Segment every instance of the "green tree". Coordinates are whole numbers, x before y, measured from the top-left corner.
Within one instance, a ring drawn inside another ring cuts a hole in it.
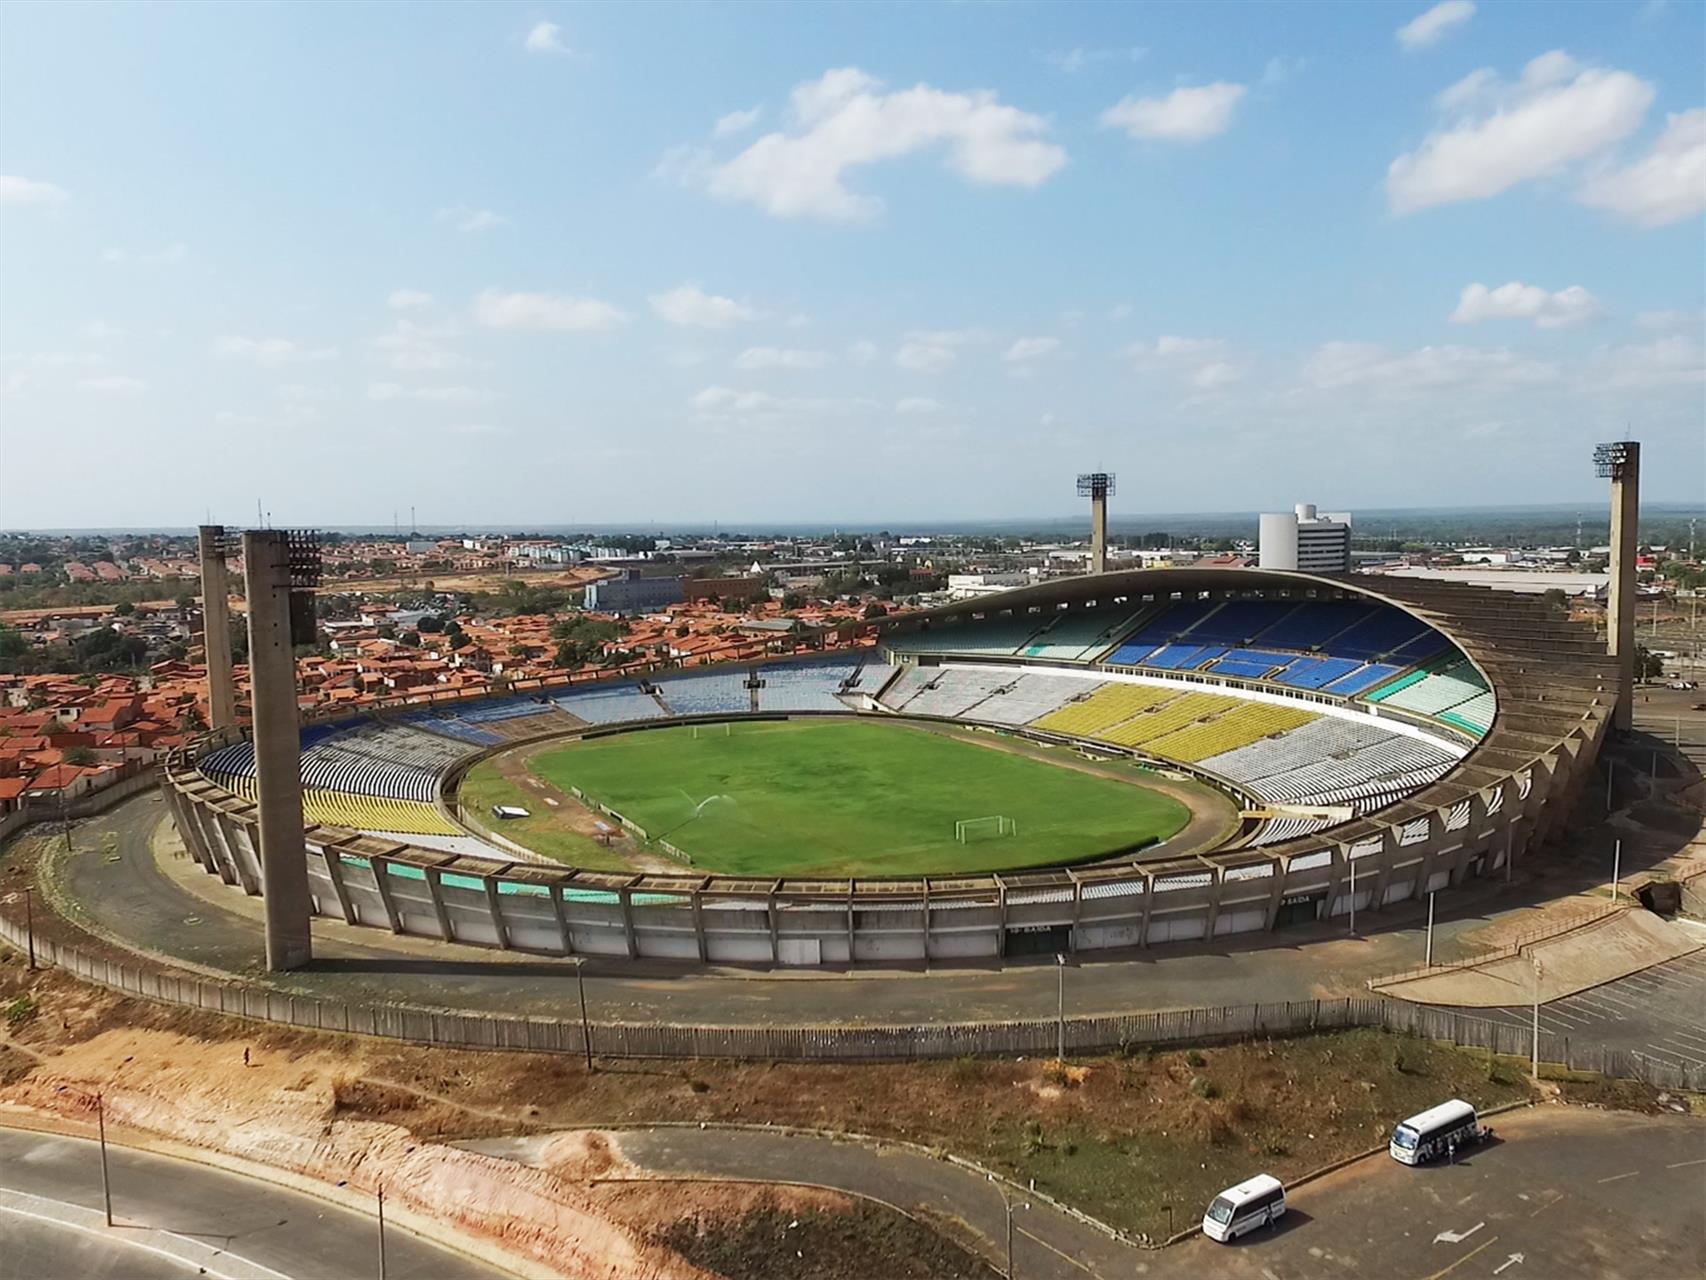
[[[64,754],[65,763],[81,767],[93,766],[98,760],[95,751],[85,745],[69,748]]]

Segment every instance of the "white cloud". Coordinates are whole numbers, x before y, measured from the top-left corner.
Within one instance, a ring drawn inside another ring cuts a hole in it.
[[[188,257],[188,246],[181,242],[173,242],[158,249],[141,252],[135,255],[135,261],[149,265],[176,264]],[[132,257],[125,249],[116,246],[105,249],[102,254],[103,260],[110,263],[123,263]]]
[[[1139,370],[1158,370],[1180,378],[1200,391],[1215,391],[1242,379],[1245,369],[1230,357],[1227,344],[1223,339],[1162,335],[1152,342],[1139,342],[1127,347],[1124,353]]]
[[[1443,0],[1397,30],[1396,38],[1405,49],[1414,50],[1431,46],[1449,31],[1467,22],[1476,11],[1476,6],[1468,0]]]
[[[1077,74],[1096,64],[1119,61],[1134,63],[1142,60],[1148,53],[1147,47],[1134,46],[1099,48],[1088,48],[1080,46],[1067,50],[1048,51],[1041,55],[1044,62],[1065,74]]]
[[[690,283],[648,298],[654,311],[668,323],[679,326],[722,330],[734,324],[755,320],[759,314],[754,308],[730,298],[706,293],[698,285]]]
[[[450,223],[460,232],[476,233],[507,225],[510,219],[489,209],[458,205],[441,209],[434,215],[437,221]]]
[[[433,301],[432,294],[413,289],[403,288],[392,291],[386,303],[391,310],[405,310],[423,308],[431,305]]]
[[[69,192],[54,183],[29,179],[18,175],[0,174],[0,205],[18,205],[50,206],[65,203],[69,198]]]
[[[539,330],[573,332],[607,331],[628,322],[626,314],[613,305],[596,299],[527,292],[506,293],[488,287],[476,298],[474,308],[475,321],[484,327],[507,330]]]
[[[851,191],[843,181],[849,170],[904,156],[939,145],[946,149],[946,166],[970,182],[987,185],[1039,186],[1066,163],[1065,150],[1043,138],[1048,129],[1044,118],[1001,103],[992,91],[949,93],[924,84],[892,93],[882,92],[880,82],[856,68],[841,68],[795,87],[791,96],[791,131],[766,134],[722,164],[704,153],[676,152],[666,156],[660,170],[685,182],[701,184],[716,198],[752,203],[777,217],[811,216],[838,222],[872,218],[884,207],[880,198]]]
[[[718,119],[713,128],[712,133],[715,138],[725,138],[745,132],[756,124],[762,115],[762,106],[755,106],[748,109],[729,112]]]
[[[1601,171],[1590,176],[1577,191],[1577,201],[1590,206],[1607,209],[1644,227],[1657,227],[1682,220],[1706,210],[1706,107],[1669,115],[1665,129],[1645,154],[1626,167]]]
[[[1554,381],[1559,373],[1554,365],[1527,359],[1505,349],[1477,349],[1454,346],[1429,346],[1395,354],[1376,344],[1337,341],[1322,344],[1306,362],[1303,371],[1304,382],[1318,390],[1362,389],[1385,395],[1404,395],[1444,388],[1522,386]]]
[[[393,368],[403,371],[422,371],[448,369],[469,363],[465,357],[444,345],[444,340],[459,335],[459,327],[451,321],[428,325],[401,318],[391,332],[382,335],[374,340],[373,346],[384,355]]]
[[[139,378],[125,376],[105,376],[81,380],[78,385],[80,389],[100,394],[126,396],[139,394],[147,389],[147,383]]]
[[[1648,342],[1602,348],[1594,353],[1587,368],[1590,389],[1620,391],[1687,386],[1706,385],[1706,347],[1693,335],[1677,334]]]
[[[823,368],[832,358],[827,352],[816,350],[783,349],[772,347],[752,347],[741,352],[734,362],[736,368],[746,371],[774,369],[807,370]]]
[[[880,350],[875,343],[868,340],[861,339],[850,344],[847,350],[847,358],[849,363],[859,366],[868,365],[880,357]]]
[[[1599,313],[1599,304],[1590,292],[1580,286],[1570,286],[1560,291],[1550,292],[1541,287],[1513,281],[1491,289],[1476,281],[1462,290],[1458,304],[1450,317],[1451,323],[1473,324],[1492,319],[1532,319],[1538,328],[1549,329],[1572,327],[1594,319]]]
[[[1241,83],[1217,82],[1209,85],[1178,88],[1163,98],[1128,97],[1104,111],[1100,118],[1102,125],[1124,129],[1132,138],[1188,142],[1198,142],[1222,133],[1229,127],[1236,106],[1247,90]]]
[[[288,339],[274,337],[257,339],[244,336],[226,336],[218,339],[214,346],[215,353],[224,357],[245,358],[263,366],[274,367],[295,363],[329,359],[338,355],[335,347],[308,348]]]
[[[1647,331],[1664,332],[1678,330],[1695,323],[1695,317],[1684,311],[1673,309],[1663,309],[1639,312],[1634,319],[1637,326]]]
[[[470,402],[488,398],[487,393],[466,385],[455,385],[424,387],[405,387],[398,383],[372,383],[367,390],[367,399],[381,402],[409,399],[430,402]]]
[[[563,39],[561,27],[549,21],[540,21],[531,28],[525,37],[524,44],[527,51],[532,53],[561,54],[569,53],[570,49]]]
[[[927,397],[904,397],[895,403],[895,413],[902,415],[925,415],[940,412],[944,406],[937,400]]]
[[[959,349],[971,343],[983,340],[987,336],[978,330],[924,331],[915,330],[907,333],[894,358],[898,366],[916,372],[935,373],[944,371],[956,361]]]
[[[1134,309],[1130,304],[1120,303],[1109,309],[1108,320],[1115,322],[1126,320],[1134,314]]]
[[[481,437],[508,434],[507,428],[488,423],[469,423],[454,425],[448,429],[454,434],[475,437]]]
[[[1061,343],[1058,338],[1051,336],[1021,337],[1010,346],[1003,357],[1006,362],[1017,364],[1031,363],[1053,354],[1060,349]]]
[[[1654,97],[1653,85],[1626,72],[1582,67],[1560,50],[1531,60],[1519,82],[1507,86],[1491,71],[1476,72],[1444,92],[1438,103],[1453,120],[1429,134],[1416,151],[1398,156],[1389,166],[1386,186],[1393,212],[1405,214],[1436,205],[1490,197],[1522,182],[1556,174],[1601,152],[1635,130]]]
[[[102,320],[94,320],[84,325],[81,330],[82,336],[87,339],[97,341],[112,339],[124,336],[125,330]]]
[[[877,408],[876,402],[861,398],[812,397],[784,397],[761,391],[741,391],[718,385],[702,388],[688,403],[698,415],[709,418],[773,419],[787,417],[811,417],[844,416]]]

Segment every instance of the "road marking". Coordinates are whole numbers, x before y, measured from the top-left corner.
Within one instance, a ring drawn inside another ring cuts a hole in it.
[[[1460,1233],[1453,1231],[1443,1231],[1437,1234],[1434,1239],[1435,1244],[1443,1242],[1455,1244],[1464,1241],[1485,1226],[1484,1220],[1465,1231]]]
[[[1525,1260],[1523,1253],[1517,1252],[1508,1256],[1506,1261],[1495,1268],[1492,1274],[1495,1276],[1499,1275],[1510,1266],[1519,1265]]]
[[[1638,1175],[1639,1171],[1632,1171],[1625,1173],[1604,1178],[1598,1180],[1599,1185],[1617,1181]]]
[[[1561,1192],[1557,1192],[1554,1197],[1531,1212],[1531,1218],[1536,1216],[1540,1213],[1562,1200],[1565,1195]]]
[[[1706,1164],[1706,1159],[1698,1159],[1696,1160],[1682,1162],[1666,1166],[1667,1170],[1672,1170]]]
[[[1447,1275],[1472,1258],[1498,1241],[1499,1237],[1495,1236],[1489,1238],[1484,1242],[1444,1268],[1428,1276],[1424,1280],[1442,1280]]]
[[[0,1211],[141,1250],[183,1265],[196,1267],[202,1273],[220,1280],[291,1280],[288,1276],[230,1252],[213,1248],[200,1241],[170,1232],[147,1227],[106,1228],[100,1214],[82,1206],[37,1196],[9,1188],[0,1188]],[[147,1242],[142,1235],[175,1243],[176,1248]],[[216,1259],[235,1268],[221,1271],[215,1264]],[[32,1204],[37,1211],[26,1208],[20,1202]]]
[[[1014,1229],[1016,1234],[1023,1236],[1040,1245],[1066,1262],[1092,1276],[1096,1274],[1092,1268],[1020,1226],[1015,1224]]]

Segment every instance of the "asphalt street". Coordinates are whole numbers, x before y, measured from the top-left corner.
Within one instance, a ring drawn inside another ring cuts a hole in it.
[[[105,1226],[98,1146],[91,1140],[0,1127],[0,1280],[165,1280],[198,1274],[240,1280],[367,1280],[378,1273],[377,1219],[297,1192],[204,1165],[108,1144],[114,1227]],[[388,1225],[386,1233],[386,1275],[392,1280],[492,1280],[507,1274]]]
[[[783,1022],[864,1025],[1055,1016],[1056,978],[1053,963],[1016,962],[882,973],[715,971],[684,965],[590,961],[586,972],[594,1021],[659,1021],[749,1025]],[[1408,903],[1358,917],[1359,936],[1351,938],[1344,919],[1213,945],[1115,953],[1071,966],[1065,987],[1068,1016],[1365,995],[1365,978],[1415,966],[1422,960],[1425,906]],[[150,850],[150,836],[165,814],[157,798],[143,794],[79,825],[59,873],[80,925],[191,965],[253,976],[260,949],[261,903],[185,864],[166,874]],[[441,1007],[498,1008],[538,1016],[578,1017],[572,967],[563,961],[386,934],[316,919],[314,966],[274,981],[298,990],[354,1000],[415,1002]],[[1458,934],[1529,904],[1536,887],[1493,883],[1467,890],[1443,904],[1434,935],[1442,953]]]

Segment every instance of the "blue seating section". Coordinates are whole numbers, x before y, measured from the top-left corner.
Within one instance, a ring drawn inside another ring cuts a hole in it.
[[[1154,652],[1157,647],[1153,642],[1130,642],[1123,644],[1104,660],[1112,664],[1133,666],[1142,664],[1150,653]]]
[[[1357,657],[1372,659],[1391,652],[1434,633],[1422,623],[1409,615],[1394,609],[1379,609],[1368,619],[1351,627],[1333,639],[1331,650],[1334,656]]]
[[[1272,677],[1276,682],[1290,687],[1307,690],[1318,690],[1358,669],[1362,665],[1359,660],[1347,658],[1302,658],[1295,661],[1284,670]]]
[[[1189,630],[1217,605],[1214,601],[1186,600],[1176,603],[1151,620],[1129,637],[1124,649],[1145,643],[1152,649],[1165,644]]]
[[[861,654],[831,660],[764,668],[759,672],[765,686],[760,692],[760,709],[766,711],[843,711],[849,708],[835,695],[852,678],[860,666]],[[873,671],[873,681],[881,678]]]
[[[462,721],[472,724],[490,723],[510,719],[538,715],[550,708],[531,696],[519,696],[507,699],[467,704],[447,713]]]
[[[495,745],[505,740],[501,736],[445,714],[424,710],[405,713],[398,719],[421,729],[483,746]]]
[[[1290,601],[1233,601],[1227,603],[1191,628],[1186,638],[1192,641],[1236,645],[1245,645],[1298,607]]]
[[[1212,669],[1214,673],[1241,678],[1258,680],[1268,678],[1276,664],[1268,661],[1252,661],[1239,656],[1233,656],[1220,659],[1214,665]],[[1239,651],[1233,650],[1234,655]]]
[[[1278,649],[1307,651],[1324,645],[1337,634],[1366,619],[1376,611],[1373,606],[1346,601],[1310,601],[1299,606],[1260,635],[1261,644]]]
[[[1187,644],[1174,644],[1164,646],[1148,656],[1142,665],[1164,670],[1193,670],[1226,653],[1227,648]]]
[[[675,715],[739,714],[751,711],[751,692],[745,686],[750,670],[742,667],[736,670],[701,673],[658,681],[658,691],[664,702]]]
[[[1385,664],[1370,664],[1350,675],[1338,679],[1323,687],[1326,692],[1345,697],[1353,697],[1372,688],[1399,671],[1401,667]]]

